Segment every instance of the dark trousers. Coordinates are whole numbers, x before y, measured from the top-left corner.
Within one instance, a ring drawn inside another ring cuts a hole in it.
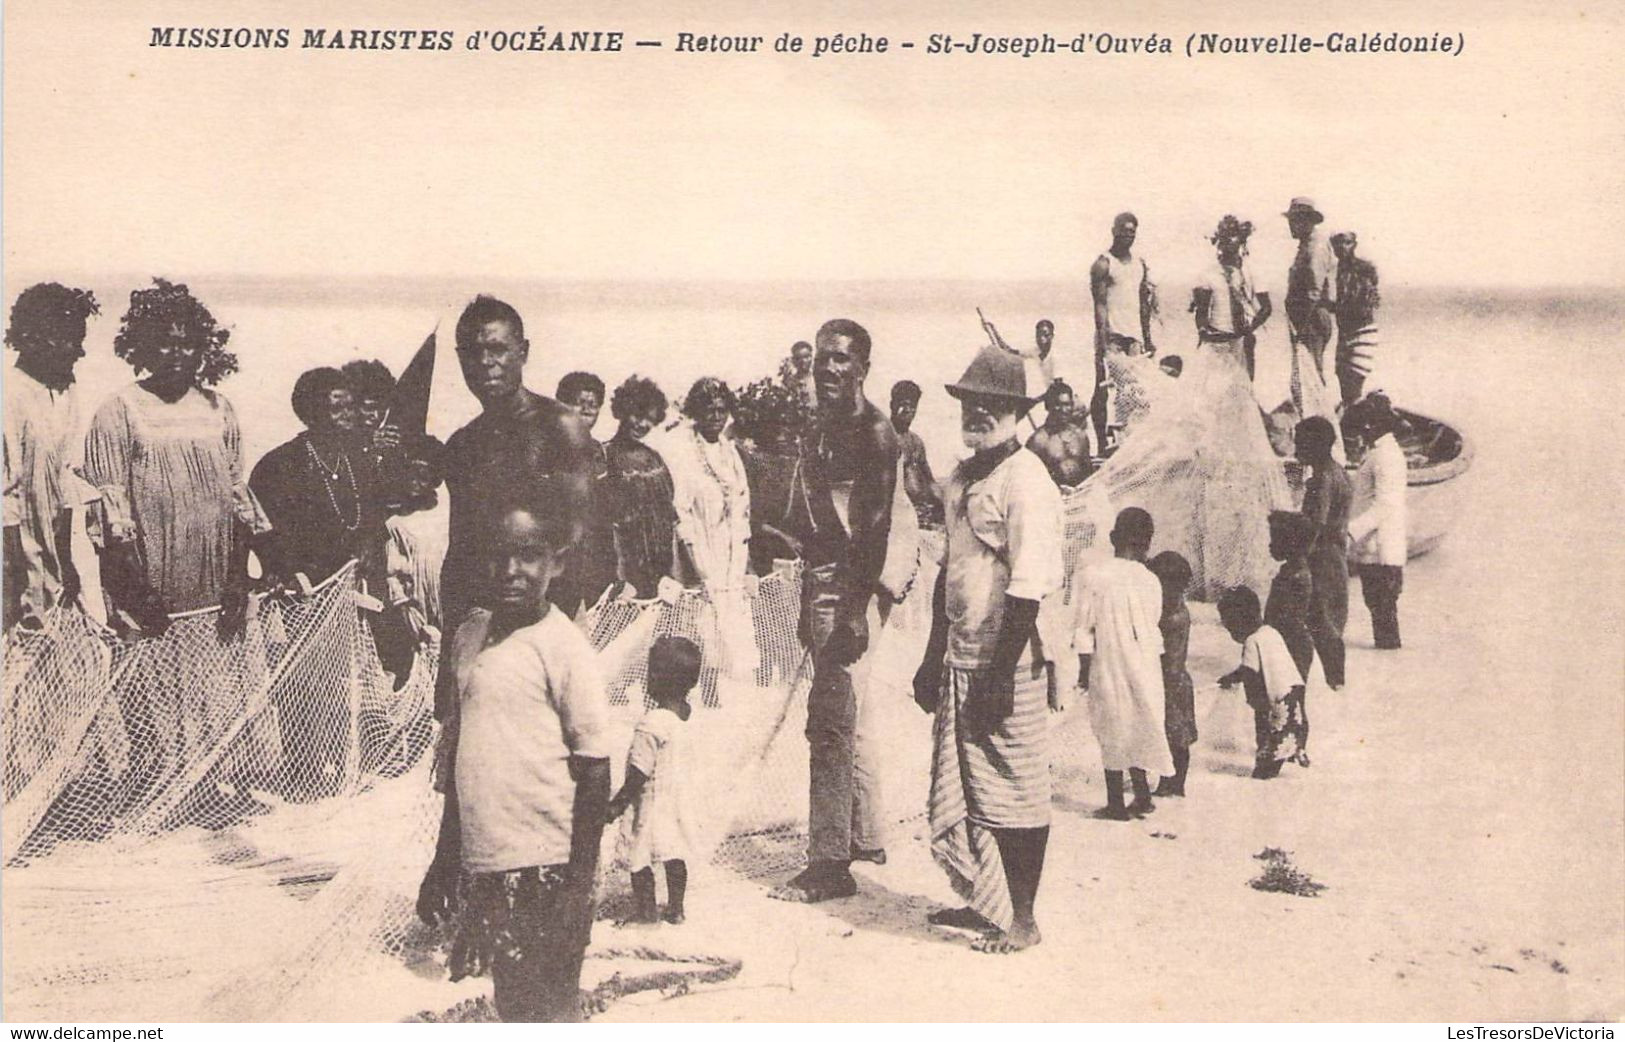
[[[1307,623],[1316,653],[1320,656],[1327,683],[1340,687],[1345,681],[1345,651],[1343,636],[1348,610],[1348,567],[1345,548],[1339,541],[1336,545],[1311,555],[1309,562],[1312,580],[1312,590]]]
[[[835,582],[836,566],[828,565],[808,569],[803,575],[805,628],[813,652],[814,674],[809,696],[806,735],[809,745],[810,786],[808,862],[849,862],[854,845],[878,845],[873,835],[879,830],[869,820],[875,800],[858,778],[867,782],[872,773],[857,770],[858,703],[849,668],[835,662],[823,652],[835,626],[841,596]]]
[[[1359,567],[1363,599],[1370,612],[1375,646],[1380,649],[1395,649],[1401,646],[1397,604],[1403,585],[1403,568],[1399,566],[1364,564]]]

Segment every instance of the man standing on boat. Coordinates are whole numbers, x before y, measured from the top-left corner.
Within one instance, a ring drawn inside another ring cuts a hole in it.
[[[1292,237],[1298,242],[1298,249],[1289,271],[1285,308],[1293,343],[1303,345],[1313,359],[1319,376],[1324,383],[1324,355],[1337,330],[1334,311],[1337,283],[1336,258],[1319,230],[1324,218],[1312,199],[1297,196],[1282,215],[1287,219]]]
[[[808,700],[807,734],[810,764],[808,867],[769,895],[777,899],[810,903],[855,895],[857,887],[849,868],[853,859],[884,863],[883,842],[879,834],[877,776],[871,761],[873,736],[861,734],[859,703],[849,669],[869,647],[868,611],[885,569],[901,445],[890,418],[864,396],[864,381],[870,367],[871,341],[866,329],[848,319],[826,321],[817,334],[813,369],[818,399],[817,429],[803,444],[803,463],[793,522],[805,551],[801,632],[813,655],[813,681]]]
[[[1091,265],[1090,278],[1095,327],[1096,388],[1088,409],[1093,416],[1097,447],[1103,451],[1106,444],[1108,386],[1115,394],[1114,414],[1116,425],[1126,429],[1145,407],[1139,370],[1156,351],[1150,335],[1151,318],[1155,310],[1155,291],[1145,260],[1131,252],[1137,235],[1138,220],[1133,213],[1119,213],[1112,223],[1112,245]]]

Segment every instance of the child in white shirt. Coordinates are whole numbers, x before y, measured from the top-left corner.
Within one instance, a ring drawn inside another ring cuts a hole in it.
[[[1240,666],[1219,679],[1220,688],[1230,689],[1241,683],[1254,714],[1257,751],[1252,778],[1264,780],[1276,777],[1284,760],[1295,756],[1305,681],[1279,632],[1263,622],[1257,595],[1247,588],[1239,587],[1224,592],[1219,603],[1220,620],[1229,633],[1243,647]]]

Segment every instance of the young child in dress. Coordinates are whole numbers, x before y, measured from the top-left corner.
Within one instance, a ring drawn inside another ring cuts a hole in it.
[[[1079,592],[1074,644],[1079,654],[1079,687],[1087,692],[1090,720],[1101,749],[1108,803],[1095,814],[1105,820],[1127,821],[1155,810],[1148,775],[1167,776],[1174,773],[1165,727],[1161,632],[1158,625],[1163,603],[1162,586],[1143,564],[1154,535],[1154,520],[1144,509],[1132,507],[1120,511],[1110,536],[1115,556],[1090,567]],[[1126,808],[1123,803],[1123,772],[1127,771],[1135,798]]]
[[[1162,778],[1154,794],[1159,797],[1184,797],[1191,747],[1197,739],[1193,683],[1186,666],[1192,619],[1184,597],[1194,572],[1187,560],[1176,551],[1164,551],[1151,558],[1147,565],[1162,585],[1162,611],[1159,623],[1163,646],[1161,658],[1165,699],[1164,724],[1174,768],[1174,774]]]
[[[505,1021],[580,1021],[579,977],[592,926],[592,894],[609,798],[609,704],[595,652],[583,632],[547,599],[548,588],[561,571],[572,531],[556,489],[533,486],[514,491],[515,500],[491,502],[479,549],[488,584],[484,605],[466,615],[452,638],[447,675],[456,708],[442,737],[441,765],[452,765],[451,777],[440,774],[446,797],[435,857],[418,892],[417,914],[430,923],[456,914],[457,934],[449,962],[453,979],[491,972],[496,1012]],[[467,875],[466,893],[458,909],[459,876]]]
[[[614,820],[629,807],[634,808],[631,831],[631,878],[635,907],[631,922],[654,923],[660,918],[656,902],[654,864],[664,864],[668,897],[664,920],[674,925],[686,921],[684,904],[690,844],[680,786],[683,780],[683,728],[691,713],[688,696],[700,677],[701,654],[696,644],[685,638],[668,635],[654,641],[647,664],[647,692],[655,704],[641,719],[631,741],[624,784],[609,805],[609,819]]]
[[[1241,665],[1218,680],[1220,687],[1228,690],[1239,684],[1243,685],[1247,703],[1254,713],[1257,748],[1253,778],[1262,780],[1276,777],[1290,746],[1294,707],[1302,703],[1303,681],[1280,633],[1263,622],[1257,595],[1247,588],[1239,587],[1224,592],[1219,603],[1220,618],[1227,631],[1242,647]]]

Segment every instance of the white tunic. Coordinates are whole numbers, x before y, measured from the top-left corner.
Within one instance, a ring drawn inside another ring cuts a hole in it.
[[[1351,518],[1349,530],[1357,563],[1402,566],[1407,560],[1406,511],[1407,465],[1403,451],[1392,434],[1386,434],[1376,440],[1369,449],[1356,477],[1356,502],[1365,504]]]
[[[1090,717],[1107,771],[1140,768],[1154,774],[1172,775],[1173,766],[1164,728],[1165,697],[1160,656],[1163,648],[1160,626],[1162,592],[1159,580],[1141,563],[1115,557],[1090,567],[1082,576],[1083,588],[1074,598],[1078,603],[1076,651],[1091,656],[1088,693]]]
[[[673,711],[664,707],[657,707],[645,714],[636,727],[628,755],[628,769],[635,768],[648,779],[632,810],[630,866],[634,872],[668,860],[690,860],[694,846],[687,811],[689,802],[683,791],[684,774],[685,724]]]

